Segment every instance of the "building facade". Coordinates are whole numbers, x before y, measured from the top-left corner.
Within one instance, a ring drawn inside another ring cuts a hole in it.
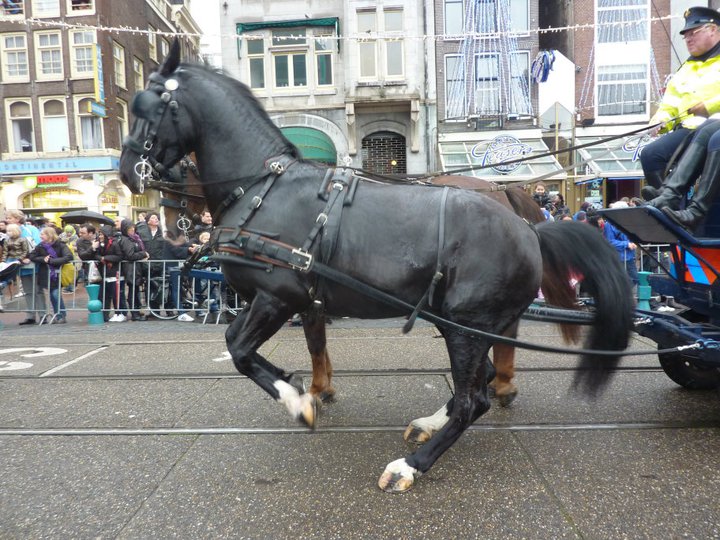
[[[383,174],[422,174],[435,168],[435,125],[434,40],[425,38],[432,30],[433,8],[431,1],[391,0],[310,0],[303,2],[280,0],[270,3],[258,0],[223,2],[220,28],[223,39],[223,68],[251,87],[274,121],[306,157],[332,164],[351,166]]]
[[[119,180],[118,167],[122,141],[128,131],[130,119],[129,107],[134,93],[144,87],[146,78],[157,66],[169,49],[170,37],[158,33],[200,33],[182,2],[159,0],[128,0],[121,2],[106,0],[16,0],[0,6],[0,105],[3,111],[0,127],[0,205],[7,209],[21,209],[28,215],[44,216],[59,224],[59,216],[68,211],[87,209],[111,215],[134,216],[137,212],[159,206],[158,194],[132,195]],[[181,38],[185,58],[197,58],[198,39],[192,36]],[[131,33],[122,28],[145,29]]]

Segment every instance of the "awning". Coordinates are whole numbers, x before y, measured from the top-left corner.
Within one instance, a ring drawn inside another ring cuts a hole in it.
[[[237,35],[245,32],[249,32],[263,29],[282,28],[307,27],[316,26],[330,26],[335,28],[336,35],[339,35],[339,19],[336,17],[329,17],[325,18],[289,20],[277,21],[268,21],[241,23],[237,23],[236,28]]]
[[[592,144],[590,146],[577,150],[577,162],[585,162],[583,167],[579,174],[591,175],[600,179],[623,180],[637,180],[644,177],[640,160],[640,154],[643,140],[638,135],[634,135],[600,143],[607,136],[588,136],[576,137],[574,145]],[[587,180],[580,180],[576,183],[582,183]]]
[[[471,167],[485,167],[472,170],[461,170],[459,174],[473,176],[495,182],[529,182],[541,177],[545,180],[561,180],[567,178],[567,174],[553,155],[528,160],[517,164],[503,165],[504,162],[546,153],[550,151],[542,139],[540,130],[515,130],[511,131],[475,133],[473,132],[440,135],[439,150],[442,170],[449,173],[455,170]]]
[[[303,158],[322,162],[331,165],[335,165],[337,160],[337,152],[331,139],[324,133],[318,130],[306,127],[294,127],[281,127],[282,134],[291,141],[300,151]]]

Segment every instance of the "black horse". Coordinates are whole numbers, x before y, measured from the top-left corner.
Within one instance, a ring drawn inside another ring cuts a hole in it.
[[[437,325],[447,344],[455,393],[445,407],[448,419],[429,441],[413,453],[388,465],[378,484],[386,491],[406,491],[490,405],[487,385],[494,373],[487,354],[492,341],[478,331],[500,334],[518,319],[535,297],[544,273],[567,285],[571,274],[581,274],[597,301],[596,324],[589,336],[590,348],[617,351],[626,348],[631,324],[632,301],[629,283],[616,254],[597,231],[580,223],[564,222],[534,227],[488,197],[467,190],[421,186],[396,186],[359,182],[318,164],[301,160],[296,148],[284,138],[246,86],[205,66],[179,63],[179,48],[176,42],[164,62],[133,102],[134,124],[121,153],[120,174],[123,181],[133,192],[141,192],[153,169],[162,171],[194,151],[207,202],[218,227],[212,240],[223,259],[222,269],[229,284],[251,304],[228,328],[225,338],[235,366],[285,407],[297,419],[315,427],[318,402],[289,375],[256,352],[294,314],[317,308],[332,316],[383,318],[408,314],[407,306],[417,306],[448,321]],[[606,383],[620,356],[583,356],[575,386],[592,395]]]

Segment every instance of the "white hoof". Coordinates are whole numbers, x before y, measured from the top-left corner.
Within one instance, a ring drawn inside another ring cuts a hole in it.
[[[378,483],[379,487],[383,490],[390,493],[400,493],[409,490],[413,485],[415,478],[419,477],[421,473],[416,469],[409,466],[404,458],[395,461],[388,464],[384,472],[381,476]]]
[[[315,428],[318,416],[318,401],[315,397],[308,393],[300,394],[296,388],[284,381],[280,380],[273,383],[279,394],[277,401],[285,406],[292,417],[310,427]]]
[[[408,442],[421,444],[426,442],[447,423],[449,419],[446,406],[444,406],[431,416],[413,420],[408,426],[405,431],[403,437]]]

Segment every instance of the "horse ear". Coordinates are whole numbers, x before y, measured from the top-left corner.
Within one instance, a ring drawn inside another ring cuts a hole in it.
[[[180,60],[180,44],[177,36],[173,41],[168,54],[159,69],[161,75],[166,77],[172,74],[178,67]]]

